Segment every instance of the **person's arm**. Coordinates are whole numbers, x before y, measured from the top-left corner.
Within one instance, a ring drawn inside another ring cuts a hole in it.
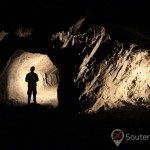
[[[25,81],[28,82],[28,73],[25,78]]]
[[[38,83],[39,79],[37,73],[36,76],[37,79],[36,80]]]

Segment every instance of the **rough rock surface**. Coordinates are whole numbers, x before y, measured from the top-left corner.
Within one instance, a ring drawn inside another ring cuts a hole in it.
[[[128,104],[135,105],[144,105],[145,107],[149,107],[150,85],[149,83],[150,79],[149,72],[150,74],[150,61],[149,50],[139,46],[134,43],[123,43],[110,38],[112,37],[103,26],[91,25],[86,23],[85,18],[81,18],[77,23],[70,27],[68,31],[62,31],[57,33],[53,35],[51,40],[60,44],[58,48],[58,44],[54,43],[54,49],[62,52],[68,49],[73,53],[75,57],[74,64],[74,71],[72,77],[73,82],[76,87],[78,96],[78,100],[80,101],[87,112],[96,112],[99,108],[103,107],[107,109],[115,107],[127,106]]]

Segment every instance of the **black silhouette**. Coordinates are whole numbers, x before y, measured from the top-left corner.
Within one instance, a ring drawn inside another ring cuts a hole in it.
[[[35,83],[39,81],[38,75],[35,73],[34,72],[35,68],[33,65],[30,69],[31,72],[26,75],[25,81],[28,82],[28,92],[27,90],[28,98],[28,104],[30,104],[31,96],[33,92],[33,99],[35,105],[36,103],[36,97],[37,91],[36,86],[38,85]]]

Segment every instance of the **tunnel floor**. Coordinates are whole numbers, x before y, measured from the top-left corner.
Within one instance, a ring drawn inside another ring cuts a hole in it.
[[[115,147],[114,143],[111,140],[110,135],[112,131],[117,128],[120,128],[126,131],[134,133],[142,133],[149,134],[150,118],[150,110],[142,110],[137,111],[136,109],[129,112],[122,110],[115,110],[108,112],[101,109],[99,113],[93,116],[85,115],[74,116],[70,114],[66,115],[61,114],[55,109],[51,108],[51,109],[38,104],[39,105],[21,106],[23,107],[17,106],[14,107],[10,106],[1,106],[0,121],[1,119],[0,128],[0,134],[2,138],[1,142],[5,149],[38,149],[67,149],[99,149],[105,146],[105,148],[111,148]],[[128,142],[124,141],[120,147],[128,147],[128,143],[131,146],[143,146],[143,148],[149,145],[149,141],[140,141]]]

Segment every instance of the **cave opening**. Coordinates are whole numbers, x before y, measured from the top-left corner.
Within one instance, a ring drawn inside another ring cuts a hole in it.
[[[37,102],[38,104],[56,107],[58,106],[57,92],[59,77],[59,71],[50,59],[46,54],[34,53],[29,52],[25,50],[19,50],[14,52],[5,65],[0,77],[0,85],[1,91],[0,96],[2,101],[5,103],[17,105],[22,105],[27,104],[27,82],[25,82],[25,78],[26,74],[30,72],[30,68],[31,66],[35,66],[35,74],[36,72],[39,78],[39,82],[37,84]],[[31,97],[31,104],[33,101],[33,97]]]

